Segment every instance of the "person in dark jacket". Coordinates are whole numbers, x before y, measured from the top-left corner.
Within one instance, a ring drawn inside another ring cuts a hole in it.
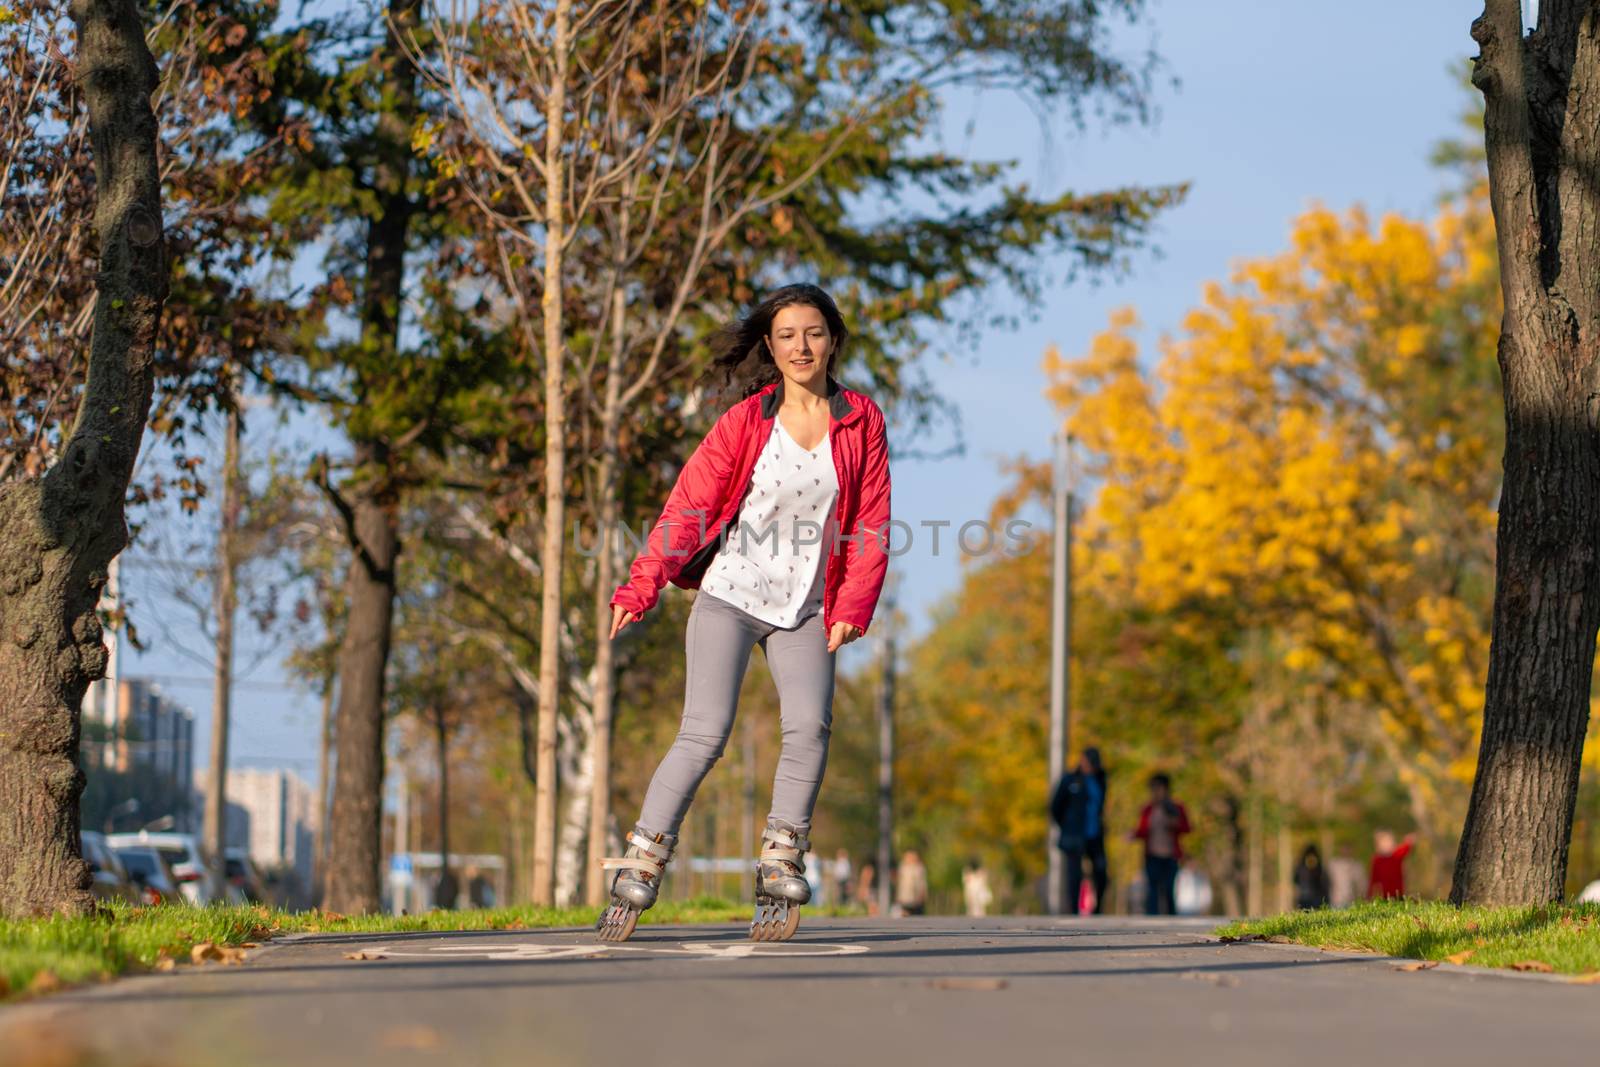
[[[1095,913],[1103,911],[1106,880],[1103,815],[1104,809],[1105,777],[1097,749],[1085,749],[1076,767],[1062,776],[1053,792],[1051,803],[1052,816],[1058,827],[1058,847],[1064,852],[1067,896],[1063,912],[1075,915],[1080,913],[1084,858],[1091,859],[1095,892]]]
[[[1294,872],[1294,882],[1297,908],[1312,909],[1328,906],[1330,891],[1329,875],[1323,864],[1319,848],[1314,844],[1308,844],[1302,853]]]

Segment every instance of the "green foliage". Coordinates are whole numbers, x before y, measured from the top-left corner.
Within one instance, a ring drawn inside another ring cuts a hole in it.
[[[203,943],[234,947],[286,934],[306,932],[383,933],[593,927],[600,908],[543,908],[528,906],[452,911],[436,910],[418,914],[395,916],[383,914],[349,917],[318,911],[288,912],[263,906],[161,906],[147,909],[114,902],[91,917],[0,920],[0,1000],[69,985],[154,968],[166,960],[188,963],[192,948]],[[663,901],[642,915],[641,924],[704,924],[748,921],[750,907],[708,896],[681,901]],[[822,915],[854,914],[850,909],[812,909]]]
[[[1345,909],[1319,909],[1227,924],[1215,931],[1221,937],[1279,939],[1328,949],[1375,952],[1393,956],[1483,967],[1545,970],[1600,978],[1600,904],[1526,907],[1456,907],[1446,903],[1408,901],[1362,902]]]

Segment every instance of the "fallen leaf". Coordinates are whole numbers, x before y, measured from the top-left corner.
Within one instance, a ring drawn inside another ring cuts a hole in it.
[[[389,1028],[382,1036],[381,1043],[385,1048],[414,1049],[428,1049],[437,1048],[442,1042],[441,1034],[431,1027],[416,1025]]]
[[[176,966],[175,961],[169,957],[158,958],[153,965],[154,969],[159,972],[169,972],[174,970]]]
[[[1464,930],[1469,933],[1475,933],[1479,932],[1480,928],[1479,924],[1474,921],[1470,921],[1465,924]]]
[[[1447,962],[1458,966],[1463,964],[1475,954],[1475,950],[1470,949],[1458,952],[1450,955],[1445,958]]]
[[[344,959],[363,961],[387,959],[385,955],[379,953],[362,951],[344,953]]]
[[[1267,936],[1259,933],[1248,933],[1240,935],[1225,935],[1219,939],[1226,944],[1239,943],[1264,942],[1268,940]]]
[[[220,960],[224,957],[221,949],[215,943],[207,941],[194,945],[190,952],[191,963],[198,965],[209,960]]]
[[[254,949],[260,947],[260,943],[253,941],[242,942],[239,947],[243,949]]]
[[[1400,971],[1411,972],[1421,971],[1435,968],[1439,965],[1437,961],[1414,960],[1398,965],[1395,969]]]
[[[226,946],[222,946],[218,948],[219,955],[218,960],[224,965],[242,965],[246,957],[245,951],[241,948]]]
[[[1585,974],[1572,977],[1568,980],[1573,984],[1590,985],[1600,985],[1600,971]]]
[[[35,994],[42,994],[54,992],[60,990],[64,984],[54,972],[49,970],[42,970],[36,974],[29,984],[28,991]]]
[[[983,977],[966,978],[960,977],[944,977],[929,980],[927,983],[930,988],[948,990],[995,991],[1007,988],[1009,982],[1003,978]]]
[[[1531,959],[1512,963],[1510,966],[1512,970],[1523,972],[1548,973],[1553,973],[1553,966],[1543,961]]]

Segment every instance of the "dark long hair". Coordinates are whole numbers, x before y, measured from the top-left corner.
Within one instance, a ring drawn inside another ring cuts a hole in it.
[[[823,315],[834,346],[824,371],[830,376],[848,333],[842,316],[832,298],[821,287],[811,284],[791,284],[774,291],[745,316],[723,326],[711,336],[712,362],[701,380],[714,406],[729,406],[752,395],[782,377],[763,339],[770,334],[773,320],[779,310],[792,306],[811,306]]]

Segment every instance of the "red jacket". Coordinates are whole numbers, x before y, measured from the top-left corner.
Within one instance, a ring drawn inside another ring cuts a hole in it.
[[[1389,853],[1374,855],[1370,865],[1368,899],[1375,897],[1382,899],[1405,897],[1404,870],[1403,865],[1412,848],[1412,841],[1406,840]]]
[[[1181,843],[1182,835],[1191,832],[1191,827],[1186,810],[1182,804],[1175,801],[1169,801],[1175,810],[1175,823],[1172,830],[1175,859],[1181,860],[1184,855]],[[1134,834],[1135,838],[1147,842],[1150,832],[1150,820],[1153,804],[1147,803],[1141,811],[1138,827]]]
[[[731,407],[716,422],[680,472],[664,508],[630,570],[629,579],[617,589],[609,603],[642,615],[655,605],[666,582],[695,590],[725,537],[736,535],[739,510],[748,490],[754,466],[775,426],[786,383],[781,379]],[[826,631],[838,620],[857,625],[865,634],[874,613],[886,573],[890,490],[889,462],[884,415],[867,395],[844,387],[828,376],[829,439],[839,487],[836,510],[838,535],[825,555],[823,618]]]

